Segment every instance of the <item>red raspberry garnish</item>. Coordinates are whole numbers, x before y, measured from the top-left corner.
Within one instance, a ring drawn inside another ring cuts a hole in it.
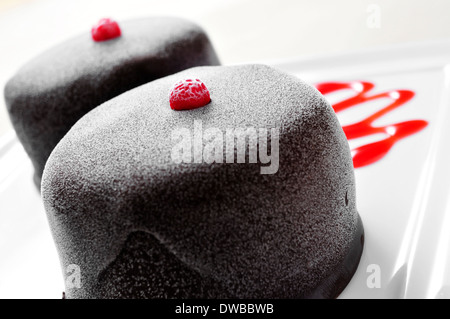
[[[121,35],[121,31],[119,26],[117,22],[111,19],[107,18],[102,18],[96,25],[92,27],[92,36],[93,40],[97,42],[104,41],[116,38],[120,36]]]
[[[209,92],[204,83],[198,79],[185,79],[177,82],[170,91],[169,97],[170,99],[170,107],[175,110],[185,110],[198,108],[207,105],[211,101]]]

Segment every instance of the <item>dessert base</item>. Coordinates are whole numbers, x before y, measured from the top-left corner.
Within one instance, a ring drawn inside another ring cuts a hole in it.
[[[357,269],[362,255],[364,244],[364,230],[361,218],[358,213],[357,228],[348,253],[342,263],[340,264],[332,275],[324,280],[315,290],[308,295],[303,297],[313,299],[336,299],[349,283]]]

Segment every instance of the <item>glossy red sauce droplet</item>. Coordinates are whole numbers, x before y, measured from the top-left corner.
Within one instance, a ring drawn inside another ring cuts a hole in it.
[[[369,92],[374,88],[374,84],[369,82],[325,82],[316,84],[316,88],[324,95],[342,90],[353,90],[356,94],[349,98],[334,104],[333,107],[336,113],[352,107],[360,106],[363,103],[380,99],[386,99],[390,100],[388,105],[364,119],[358,122],[348,125],[342,126],[348,140],[350,140],[375,134],[382,133],[387,136],[385,139],[357,147],[351,150],[353,159],[354,168],[362,167],[373,163],[384,157],[397,142],[406,137],[420,131],[428,125],[428,122],[423,120],[413,120],[382,126],[374,126],[373,123],[380,118],[411,100],[415,95],[413,91],[407,90],[393,90],[381,93],[370,95]]]
[[[181,80],[174,84],[169,93],[169,97],[170,107],[174,110],[188,110],[197,108],[202,107],[208,104],[211,100],[209,91],[203,82],[198,79],[185,79]]]
[[[97,42],[110,40],[119,37],[121,34],[121,30],[117,22],[113,20],[108,18],[104,18],[99,21],[96,25],[92,27],[91,33],[92,35],[92,39]]]

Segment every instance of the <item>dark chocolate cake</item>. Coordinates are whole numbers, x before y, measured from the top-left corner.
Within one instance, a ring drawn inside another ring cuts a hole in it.
[[[80,119],[55,148],[45,167],[42,183],[42,195],[66,279],[71,265],[79,267],[81,278],[79,286],[66,285],[66,298],[336,298],[355,273],[363,248],[363,227],[356,207],[354,175],[351,156],[347,140],[331,106],[316,89],[296,78],[264,65],[241,65],[192,68],[138,87],[99,106]],[[169,92],[174,83],[184,79],[200,79],[209,91],[211,100],[205,106],[190,110],[175,111],[169,105]],[[228,149],[229,132],[235,132],[234,140],[237,146],[240,135],[252,129],[267,133],[267,140],[259,139],[256,148],[247,135],[244,159],[238,148]],[[180,149],[187,152],[182,161],[173,152]],[[256,149],[260,152],[256,159],[251,157]],[[223,145],[224,154],[216,152]]]
[[[11,121],[19,138],[32,161],[35,169],[35,182],[39,185],[46,160],[55,146],[78,119],[95,107],[120,94],[140,85],[161,77],[195,66],[210,65],[218,65],[219,61],[205,32],[198,26],[192,23],[178,18],[160,17],[152,17],[142,19],[120,22],[121,35],[108,41],[94,41],[89,29],[83,34],[48,50],[21,68],[5,87],[5,98]]]

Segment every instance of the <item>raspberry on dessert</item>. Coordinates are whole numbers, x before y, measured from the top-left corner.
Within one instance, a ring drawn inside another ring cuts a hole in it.
[[[94,41],[99,42],[101,41],[105,41],[119,37],[121,34],[121,30],[117,22],[111,19],[107,18],[102,18],[96,25],[92,27],[92,37]]]
[[[170,91],[169,96],[170,103],[170,107],[175,110],[186,110],[198,108],[207,105],[211,101],[209,92],[204,83],[198,79],[185,79],[177,82]]]

